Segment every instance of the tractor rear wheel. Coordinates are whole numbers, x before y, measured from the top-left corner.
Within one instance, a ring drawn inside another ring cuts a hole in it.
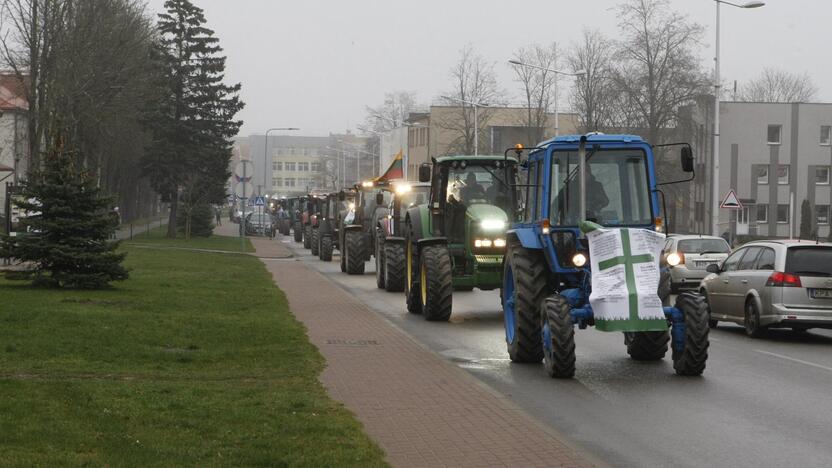
[[[543,362],[548,375],[553,378],[572,378],[575,373],[575,365],[576,359],[575,352],[574,327],[570,311],[571,307],[564,297],[559,295],[555,295],[545,298],[540,316],[540,320],[543,344]]]
[[[406,264],[404,244],[392,242],[388,243],[386,241],[383,245],[384,250],[383,257],[384,286],[386,291],[391,292],[402,292],[405,288],[405,281],[406,277],[405,270]]]
[[[676,307],[683,312],[685,329],[683,345],[679,350],[674,344],[673,353],[674,368],[677,374],[688,376],[697,376],[703,374],[708,356],[709,340],[708,309],[702,297],[693,293],[683,293],[676,299]]]
[[[501,291],[507,347],[510,359],[515,362],[539,363],[543,358],[543,350],[541,344],[540,307],[547,294],[547,265],[540,251],[525,249],[516,239],[509,244],[505,257],[503,287]]]
[[[366,258],[364,237],[362,232],[357,230],[354,230],[345,232],[345,253],[346,273],[352,275],[359,275],[364,273],[365,267],[365,258]]]
[[[418,276],[418,270],[419,263],[418,252],[410,234],[408,234],[405,244],[405,279],[404,283],[407,309],[411,313],[418,314],[422,314],[421,301],[419,295],[419,288],[417,280]]]
[[[382,232],[378,232],[376,235],[374,258],[375,256],[375,270],[377,287],[380,289],[385,289],[384,252],[384,238]]]
[[[297,242],[302,242],[303,238],[303,228],[300,222],[295,222],[293,227],[294,231],[294,241]]]
[[[332,238],[330,235],[323,235],[320,242],[319,257],[321,261],[328,262],[332,260],[333,247]]]
[[[311,226],[305,226],[303,229],[303,246],[306,250],[311,248],[311,240],[312,230]]]
[[[319,228],[314,228],[313,226],[311,235],[310,246],[310,251],[313,256],[318,256],[319,252]]]
[[[630,332],[624,332],[625,343],[627,351],[631,358],[637,361],[655,361],[663,359],[667,352],[670,339],[670,334],[668,330],[662,331]]]
[[[420,295],[423,317],[429,321],[449,321],[452,311],[452,303],[453,285],[451,261],[447,247],[443,245],[429,245],[421,249],[419,270],[420,274]]]

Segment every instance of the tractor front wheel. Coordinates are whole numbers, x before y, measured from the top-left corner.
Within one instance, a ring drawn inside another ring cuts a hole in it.
[[[674,343],[673,353],[674,368],[677,374],[688,376],[697,376],[703,374],[708,356],[709,340],[708,309],[702,297],[693,293],[683,293],[676,299],[676,307],[681,310],[684,318],[684,338],[681,344]]]
[[[420,250],[420,295],[422,312],[425,319],[429,321],[448,321],[452,312],[452,301],[453,285],[451,261],[447,247],[443,245],[429,245]]]
[[[375,256],[375,270],[377,286],[380,289],[385,289],[384,252],[384,238],[382,232],[378,232],[376,235],[374,258]]]
[[[667,352],[670,335],[669,331],[624,332],[624,335],[627,352],[631,358],[637,361],[655,361],[663,359]]]
[[[303,229],[303,239],[302,237],[303,246],[306,250],[311,248],[311,240],[312,230],[311,226],[305,226]]]
[[[541,251],[525,249],[516,239],[509,244],[506,254],[504,270],[503,287],[501,291],[507,347],[510,359],[514,362],[539,363],[543,358],[543,350],[541,344],[540,307],[547,294],[547,267]]]
[[[311,253],[314,257],[319,255],[319,229],[313,227],[311,235],[310,246]]]
[[[406,264],[404,244],[396,242],[385,242],[383,246],[384,250],[383,255],[384,286],[386,291],[391,292],[402,292],[405,288],[405,270]]]
[[[418,276],[418,270],[419,262],[418,253],[410,235],[408,235],[405,244],[405,282],[404,280],[407,310],[412,314],[422,314],[421,301],[419,295],[419,288],[417,280]]]
[[[574,327],[570,312],[570,306],[564,297],[556,294],[545,299],[540,315],[540,319],[543,347],[543,362],[548,375],[553,378],[572,378],[575,373],[575,365],[576,359],[575,352]]]
[[[321,261],[328,262],[332,260],[333,247],[332,238],[330,235],[323,235],[320,242],[319,257]]]
[[[347,274],[354,275],[360,275],[364,273],[365,269],[365,258],[366,258],[364,237],[362,232],[357,230],[353,230],[345,232],[345,261]]]
[[[294,241],[300,243],[298,242],[302,242],[303,238],[303,228],[301,223],[300,222],[296,222],[295,224],[294,222]]]

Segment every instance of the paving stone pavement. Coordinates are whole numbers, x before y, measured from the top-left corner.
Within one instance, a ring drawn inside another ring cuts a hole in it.
[[[386,452],[388,461],[395,467],[536,467],[558,467],[599,466],[600,462],[565,442],[563,436],[536,420],[505,397],[488,388],[474,377],[424,347],[379,314],[373,311],[321,274],[299,261],[277,261],[268,259],[291,254],[278,237],[274,241],[254,236],[252,242],[275,281],[287,296],[292,312],[307,327],[310,340],[326,358],[327,366],[320,379],[330,395],[356,414],[368,433]]]

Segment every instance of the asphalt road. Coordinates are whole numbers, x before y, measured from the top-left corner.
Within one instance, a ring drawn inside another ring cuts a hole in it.
[[[321,262],[298,244],[279,237],[303,261],[319,270],[421,343],[460,366],[587,450],[614,466],[733,467],[832,467],[832,332],[815,330],[801,336],[785,330],[771,332],[769,338],[753,340],[744,336],[741,327],[726,324],[711,332],[710,358],[703,378],[685,378],[674,375],[669,354],[663,362],[641,363],[628,359],[621,334],[576,329],[577,375],[572,381],[548,379],[541,365],[511,364],[506,351],[498,291],[454,292],[454,312],[450,323],[430,323],[406,311],[403,294],[387,293],[376,288],[372,262],[368,262],[365,276],[350,276],[340,272],[337,254],[330,263]]]

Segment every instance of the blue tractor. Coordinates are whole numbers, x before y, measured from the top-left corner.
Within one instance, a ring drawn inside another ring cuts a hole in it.
[[[506,151],[529,155],[522,164],[527,170],[527,180],[517,186],[525,202],[508,232],[503,278],[502,299],[508,353],[513,362],[543,362],[548,374],[555,378],[572,378],[575,372],[574,326],[581,329],[596,325],[596,315],[590,302],[592,274],[586,226],[602,226],[606,229],[639,229],[663,232],[664,195],[659,186],[693,180],[694,167],[691,147],[685,143],[660,146],[681,146],[681,169],[690,175],[683,180],[661,183],[657,181],[653,147],[638,136],[589,134],[556,137],[530,149],[520,147]],[[682,294],[670,305],[670,288],[667,282],[666,265],[661,266],[661,279],[655,278],[662,304],[653,304],[660,317],[645,328],[642,323],[603,329],[622,332],[628,353],[635,360],[648,361],[664,359],[670,343],[674,368],[678,375],[699,375],[704,371],[708,353],[708,309],[700,296],[689,293]],[[627,281],[632,282],[632,262],[627,260]],[[630,305],[634,299],[633,289],[628,289]]]

